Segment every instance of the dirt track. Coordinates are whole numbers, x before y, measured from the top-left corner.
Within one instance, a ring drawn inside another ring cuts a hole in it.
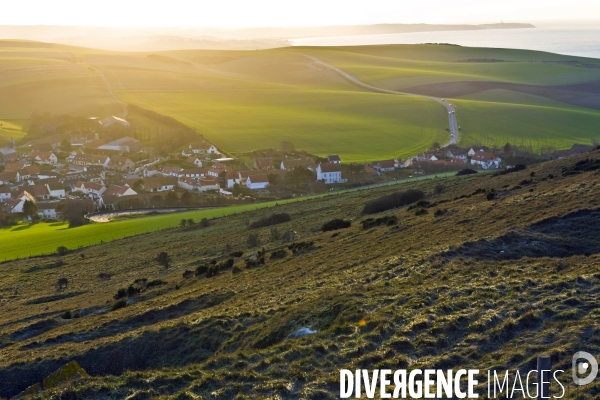
[[[463,82],[450,82],[446,83],[422,85],[403,89],[404,92],[419,94],[420,95],[453,98],[459,97],[487,90],[500,89],[515,91],[543,97],[553,100],[569,104],[592,109],[600,110],[600,82],[593,82],[580,84],[561,86],[539,86],[498,82],[461,81]]]

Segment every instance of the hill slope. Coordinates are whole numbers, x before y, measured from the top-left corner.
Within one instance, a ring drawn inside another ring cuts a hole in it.
[[[360,215],[366,201],[399,189],[386,187],[278,206],[276,211],[289,213],[291,221],[277,226],[278,232],[296,231],[296,242],[306,246],[294,254],[266,228],[249,230],[247,224],[269,213],[260,210],[221,218],[208,228],[176,228],[88,248],[60,257],[30,259],[1,264],[0,396],[12,396],[74,358],[93,377],[40,395],[41,399],[60,393],[71,398],[112,398],[166,396],[217,398],[337,398],[340,368],[428,368],[531,369],[538,353],[550,353],[554,367],[569,370],[573,352],[583,349],[596,355],[600,349],[596,326],[600,310],[595,297],[600,287],[600,202],[600,150],[582,156],[549,162],[503,176],[480,175],[405,183],[401,189],[418,188],[428,193],[420,207],[404,207],[369,216]],[[182,277],[183,273],[214,260],[222,264],[233,250],[244,252],[243,258],[236,258],[234,268],[221,270],[215,277]],[[168,282],[131,295],[128,306],[109,312],[118,289],[126,287],[143,278]],[[321,224],[335,218],[352,219],[352,227],[334,232],[321,233]],[[248,265],[242,260],[265,247],[265,265]],[[173,257],[168,271],[153,260],[161,250]],[[69,287],[57,292],[52,283],[62,277],[69,279]],[[257,232],[261,243],[258,247],[247,244],[248,234]],[[599,394],[600,385],[585,386],[588,399]],[[303,327],[317,332],[299,338],[293,334]],[[65,310],[80,314],[80,318],[66,319],[59,317]],[[574,390],[571,386],[566,398],[573,398]],[[378,223],[367,218],[388,218]],[[388,222],[395,215],[398,223]]]

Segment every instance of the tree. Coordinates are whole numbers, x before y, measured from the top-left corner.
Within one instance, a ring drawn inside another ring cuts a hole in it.
[[[183,228],[187,226],[187,220],[185,219],[181,219],[180,222],[180,227],[182,227]]]
[[[187,219],[187,222],[188,226],[191,226],[195,224],[194,220],[192,218],[188,218],[190,219]]]
[[[311,171],[306,168],[300,166],[295,168],[291,171],[286,174],[286,182],[289,186],[297,188],[303,188],[307,185],[316,180],[316,175]]]
[[[135,191],[139,193],[140,192],[143,190],[144,181],[141,177],[140,179],[138,179],[133,183],[132,188]]]
[[[171,261],[171,257],[167,254],[169,253],[162,251],[164,252],[160,252],[155,259],[160,265],[164,266],[165,269],[168,269],[170,265]]]
[[[295,148],[294,144],[292,142],[284,140],[284,141],[281,142],[281,149],[283,153],[289,153],[294,152]]]
[[[182,194],[181,201],[182,205],[186,206],[190,206],[194,204],[195,203],[195,199],[193,194],[188,191],[186,191]]]
[[[150,204],[154,207],[162,207],[164,204],[164,200],[162,196],[158,194],[153,196],[150,199]]]
[[[165,204],[168,206],[174,206],[178,204],[179,202],[179,198],[176,192],[174,191],[169,191],[169,192],[165,197]]]
[[[67,278],[63,277],[58,279],[55,286],[56,286],[57,290],[62,290],[64,285],[64,288],[68,288],[68,286],[69,282]]]
[[[65,138],[65,139],[62,140],[60,144],[60,149],[65,152],[71,152],[72,148],[70,140]]]
[[[503,146],[503,150],[504,154],[508,154],[507,155],[511,153],[512,147],[510,143],[508,142]]]
[[[33,215],[37,215],[38,210],[38,206],[32,201],[28,200],[26,200],[23,206],[23,212],[25,216],[33,219]]]
[[[432,151],[436,151],[440,149],[441,147],[439,143],[439,142],[435,141],[437,142],[435,142],[431,145],[431,149]]]
[[[63,256],[67,254],[68,252],[68,248],[64,246],[59,246],[56,251],[59,255]]]

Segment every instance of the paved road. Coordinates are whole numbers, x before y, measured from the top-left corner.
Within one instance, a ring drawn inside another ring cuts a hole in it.
[[[367,90],[382,93],[400,95],[408,95],[430,99],[439,103],[445,107],[448,114],[450,137],[448,141],[441,147],[445,147],[458,143],[458,127],[455,109],[449,102],[444,99],[430,96],[419,95],[403,92],[381,88],[371,85],[360,80],[354,76],[338,68],[326,63],[315,57],[306,54],[294,52],[296,54],[306,57],[328,69],[334,71],[352,83]]]

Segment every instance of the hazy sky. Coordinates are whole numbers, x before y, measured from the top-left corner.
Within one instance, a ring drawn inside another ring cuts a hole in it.
[[[54,25],[144,27],[186,26],[203,27],[236,27],[370,24],[371,23],[452,23],[520,22],[534,22],[542,20],[555,20],[600,18],[600,0],[380,0],[229,0],[105,0],[98,2],[75,0],[24,0],[10,1],[4,0],[0,14],[0,25]]]

